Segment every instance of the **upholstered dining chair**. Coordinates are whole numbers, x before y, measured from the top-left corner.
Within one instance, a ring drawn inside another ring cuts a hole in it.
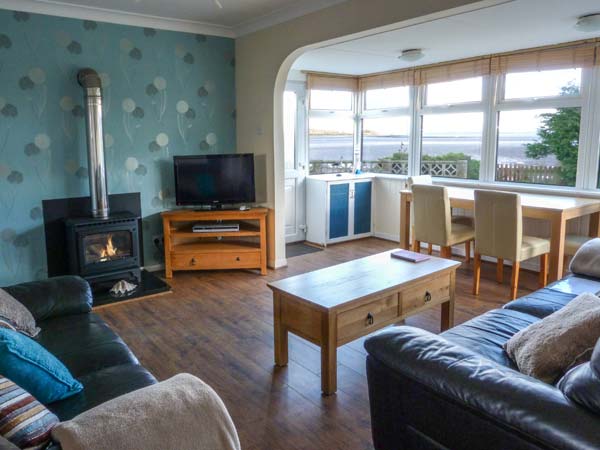
[[[447,188],[443,186],[420,184],[416,184],[412,187],[414,211],[414,234],[413,251],[419,252],[421,242],[440,246],[441,257],[450,258],[452,254],[451,246],[465,243],[466,263],[470,262],[470,244],[474,237],[474,229],[470,226],[452,222],[450,203]]]
[[[420,175],[416,176],[409,176],[407,184],[408,188],[411,190],[414,185],[419,184],[432,185],[433,181],[431,175]],[[451,215],[451,222],[469,226],[473,227],[473,218],[469,216],[460,215]],[[414,200],[411,204],[411,235],[414,237]],[[433,248],[433,244],[428,243],[428,254],[432,255]],[[467,262],[471,261],[470,260],[470,254],[467,255]],[[414,245],[414,238],[413,239],[413,247]],[[450,213],[452,214],[452,208]]]
[[[550,240],[523,235],[522,228],[522,212],[520,195],[516,193],[482,190],[475,190],[475,245],[473,294],[479,295],[481,256],[483,255],[497,258],[497,269],[496,276],[499,283],[503,281],[503,268],[504,260],[509,260],[513,262],[511,281],[510,298],[515,299],[517,294],[520,266],[521,261],[540,256],[540,263],[539,286],[543,287],[547,284],[548,264],[548,257],[550,250]]]

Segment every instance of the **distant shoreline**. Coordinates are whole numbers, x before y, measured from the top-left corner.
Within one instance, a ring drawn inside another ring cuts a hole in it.
[[[475,159],[480,159],[481,151],[481,137],[476,135],[457,136],[440,135],[436,136],[427,136],[423,138],[422,149],[423,154],[438,156],[447,153],[463,153]],[[311,135],[309,141],[310,160],[337,160],[353,161],[353,140],[351,135]],[[556,158],[552,156],[541,159],[532,159],[525,156],[525,145],[536,141],[536,135],[513,134],[509,135],[505,134],[499,137],[498,155],[497,162],[502,164],[513,163],[520,163],[528,165],[558,165]],[[400,151],[407,151],[409,143],[407,136],[399,135],[377,136],[367,135],[363,140],[363,159],[370,161],[388,158],[393,154]]]

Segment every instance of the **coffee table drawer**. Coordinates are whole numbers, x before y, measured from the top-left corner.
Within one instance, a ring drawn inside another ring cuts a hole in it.
[[[174,269],[193,270],[220,269],[254,268],[260,267],[260,251],[255,252],[223,253],[172,253],[172,265]]]
[[[450,299],[450,276],[446,275],[439,278],[426,282],[405,290],[400,294],[401,298],[401,306],[402,316],[425,307],[440,304]]]
[[[399,303],[398,294],[396,293],[391,295],[375,300],[369,304],[339,313],[337,317],[337,328],[338,332],[337,337],[338,343],[350,341],[357,337],[362,336],[376,330],[383,324],[399,316]]]

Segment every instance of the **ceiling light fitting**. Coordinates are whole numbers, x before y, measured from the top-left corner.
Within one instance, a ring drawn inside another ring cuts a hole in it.
[[[422,49],[416,48],[414,49],[408,49],[402,50],[401,55],[397,57],[402,60],[410,62],[419,60],[420,59],[424,57],[424,53],[423,53]]]
[[[600,13],[594,13],[579,17],[575,26],[575,28],[581,31],[586,32],[591,32],[600,31]]]

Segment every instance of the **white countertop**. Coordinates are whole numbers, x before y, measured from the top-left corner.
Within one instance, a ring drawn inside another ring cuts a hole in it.
[[[311,175],[307,176],[307,178],[312,179],[324,181],[339,181],[363,179],[370,179],[374,178],[374,174],[365,174],[343,173],[333,174]]]

